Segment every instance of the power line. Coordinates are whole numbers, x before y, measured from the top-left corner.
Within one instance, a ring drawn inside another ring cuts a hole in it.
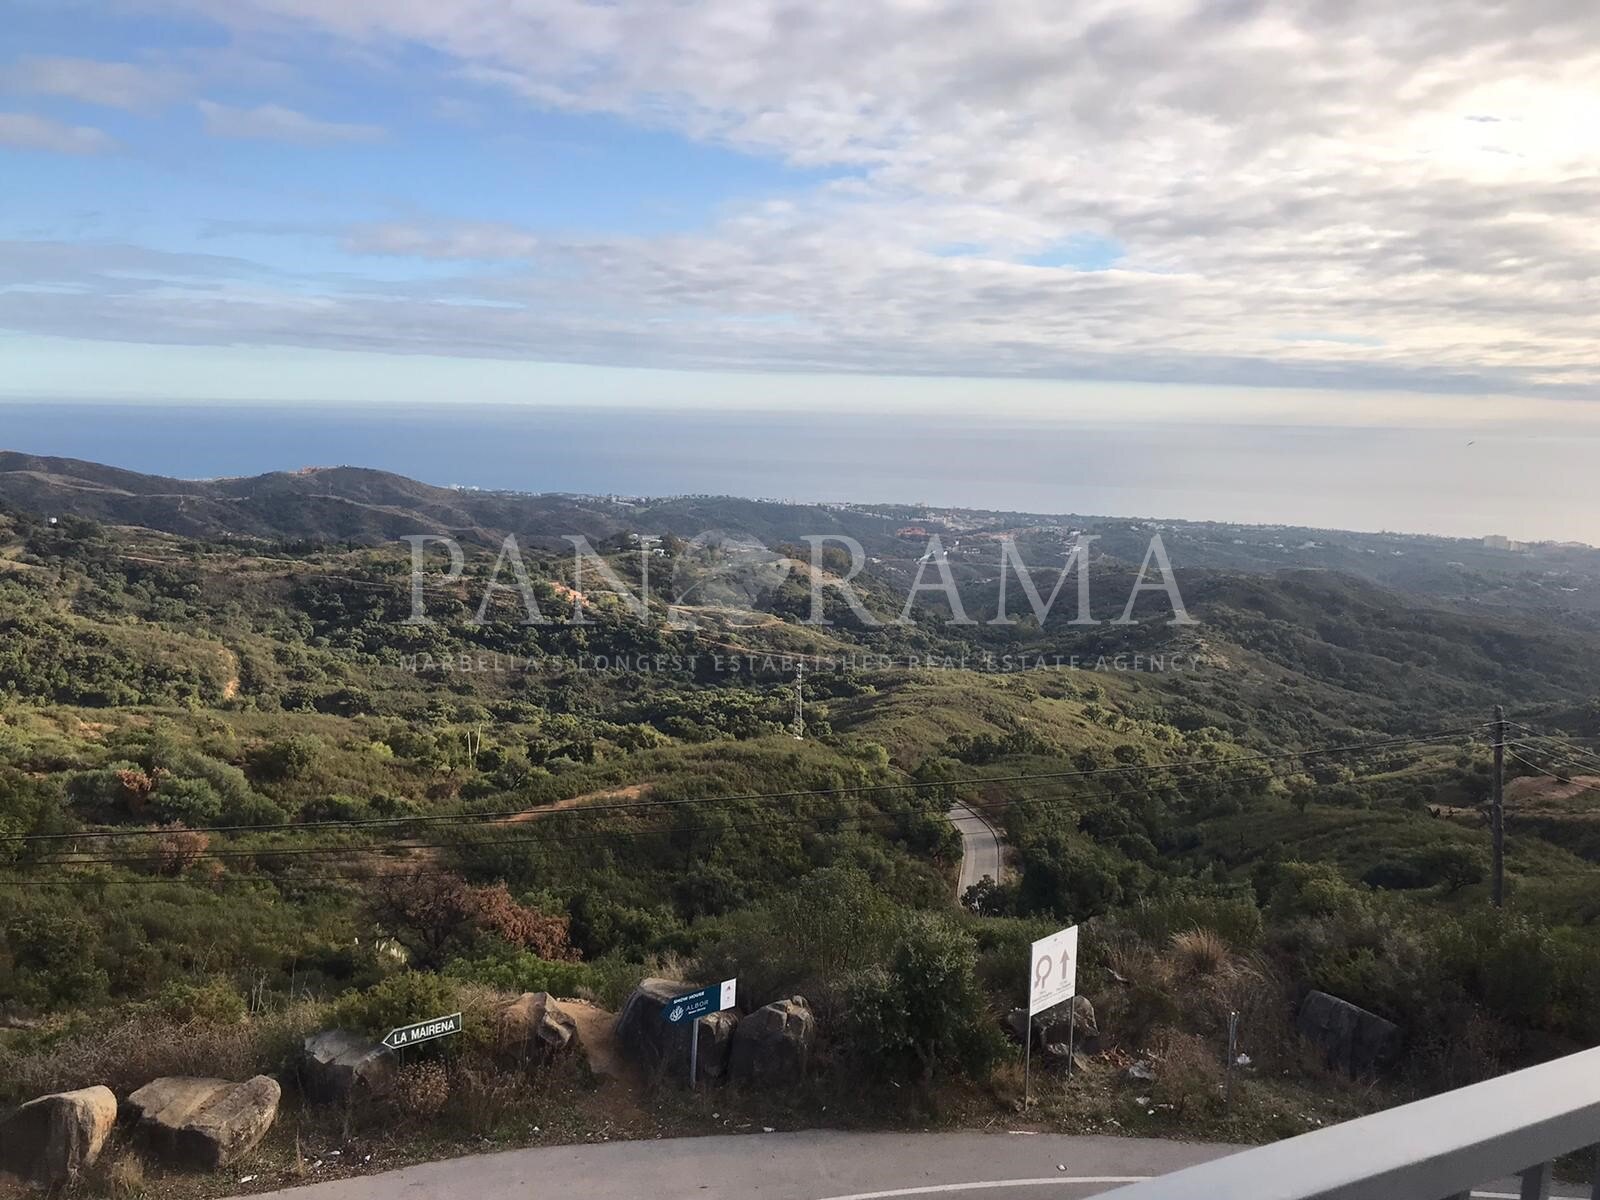
[[[935,787],[957,788],[1181,770],[1196,770],[1249,762],[1274,762],[1340,753],[1357,753],[1446,740],[1482,729],[1480,724],[1430,734],[1272,754],[1254,753],[1171,762],[1001,776],[974,776],[945,780],[919,780],[778,792],[758,792],[717,796],[588,804],[564,810],[551,807],[483,811],[476,813],[413,814],[385,817],[200,827],[192,832],[239,834],[326,829],[354,829],[403,825],[464,824],[521,817],[541,819],[559,813],[594,814],[645,809],[655,810],[686,805],[777,801],[819,796],[864,794]],[[92,830],[75,833],[19,834],[0,836],[0,844],[23,844],[141,836],[164,836],[175,831],[158,827],[115,830]]]

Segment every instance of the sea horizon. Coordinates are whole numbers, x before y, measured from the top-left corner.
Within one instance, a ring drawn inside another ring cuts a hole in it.
[[[1596,439],[1577,434],[1520,435],[1509,429],[1083,420],[1012,415],[805,413],[750,409],[583,408],[558,405],[454,404],[385,406],[355,403],[325,406],[0,400],[0,447],[43,456],[77,458],[144,473],[189,479],[231,478],[312,467],[347,466],[385,470],[437,486],[509,491],[632,496],[725,495],[799,503],[898,504],[1040,514],[1071,514],[1472,538],[1499,535],[1525,541],[1600,543],[1600,491],[1592,467]],[[1551,497],[1569,498],[1565,512],[1552,510]]]

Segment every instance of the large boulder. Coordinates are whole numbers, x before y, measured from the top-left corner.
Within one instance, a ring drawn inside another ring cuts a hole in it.
[[[299,1075],[301,1089],[310,1098],[324,1102],[342,1104],[358,1097],[382,1094],[392,1081],[395,1069],[395,1055],[380,1043],[351,1032],[335,1029],[312,1034],[303,1039]]]
[[[243,1083],[208,1078],[162,1077],[135,1091],[127,1100],[128,1109],[153,1149],[175,1163],[214,1169],[231,1163],[255,1148],[274,1121],[281,1096],[280,1084],[266,1076],[257,1076]]]
[[[1070,1044],[1077,1051],[1095,1053],[1098,1049],[1100,1033],[1094,1007],[1087,997],[1079,995],[1066,1002],[1036,1014],[1033,1019],[1033,1036],[1035,1048],[1048,1056],[1065,1058]],[[1019,1043],[1027,1037],[1028,1017],[1026,1008],[1014,1008],[1008,1014],[1004,1025]]]
[[[39,1187],[54,1188],[75,1183],[81,1171],[96,1160],[117,1118],[116,1096],[103,1085],[80,1090],[44,1096],[24,1104],[0,1124],[0,1169]]]
[[[662,1015],[673,998],[698,990],[695,985],[657,978],[647,978],[641,982],[629,998],[617,1020],[616,1033],[624,1052],[647,1070],[679,1078],[688,1077],[692,1022],[673,1024]],[[700,1037],[697,1073],[700,1079],[720,1078],[725,1071],[733,1039],[731,1034],[739,1018],[731,1012],[707,1014],[699,1019]]]
[[[1321,1051],[1329,1065],[1353,1077],[1372,1075],[1388,1065],[1398,1055],[1402,1035],[1398,1026],[1362,1008],[1324,992],[1312,990],[1303,1001],[1297,1020],[1297,1030]]]
[[[500,1007],[496,1014],[496,1049],[502,1059],[520,1064],[532,1063],[541,1064],[575,1051],[579,1044],[576,1021],[547,992],[525,993]]]
[[[729,1070],[732,1078],[741,1082],[784,1083],[798,1081],[804,1075],[815,1035],[816,1020],[805,999],[797,996],[764,1007],[740,1021],[734,1037]]]
[[[736,1012],[728,1010],[707,1014],[699,1019],[699,1040],[697,1057],[697,1082],[717,1082],[729,1075],[731,1056],[742,1021]]]

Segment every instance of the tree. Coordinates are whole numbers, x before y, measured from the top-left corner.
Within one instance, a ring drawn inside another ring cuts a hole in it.
[[[1416,866],[1428,883],[1443,883],[1448,893],[1453,894],[1465,886],[1481,882],[1487,873],[1487,861],[1481,848],[1459,842],[1452,842],[1429,847],[1416,856]]]
[[[999,1054],[998,1033],[993,1027],[975,974],[976,952],[972,940],[951,922],[926,912],[909,915],[885,967],[873,967],[856,977],[850,990],[851,1032],[861,1066],[885,1079],[917,1078],[926,1083],[941,1075],[958,1074],[978,1079],[986,1075]]]
[[[542,958],[564,960],[576,957],[569,943],[567,917],[549,916],[516,902],[503,881],[487,887],[474,887],[459,876],[446,873],[417,876],[398,872],[379,878],[372,895],[373,916],[378,924],[407,946],[421,966],[438,966],[453,952],[464,949],[481,936],[491,936],[517,948],[530,950]]]

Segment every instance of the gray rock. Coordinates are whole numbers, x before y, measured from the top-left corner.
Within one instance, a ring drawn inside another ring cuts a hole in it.
[[[578,1034],[576,1022],[547,992],[524,994],[502,1006],[496,1014],[496,1048],[502,1059],[520,1064],[542,1064],[578,1049]]]
[[[1324,992],[1312,991],[1306,996],[1298,1015],[1297,1030],[1322,1052],[1329,1065],[1353,1077],[1377,1074],[1399,1054],[1402,1035],[1398,1026],[1364,1009]]]
[[[743,1019],[734,1035],[730,1068],[731,1077],[742,1082],[789,1083],[803,1078],[815,1036],[816,1020],[805,999],[797,996],[767,1006]]]
[[[208,1078],[170,1077],[159,1078],[134,1092],[127,1101],[128,1108],[153,1150],[174,1163],[214,1169],[232,1163],[255,1147],[273,1123],[281,1096],[280,1084],[267,1076],[257,1076],[243,1083]]]
[[[117,1118],[116,1096],[106,1087],[96,1086],[76,1091],[47,1095],[24,1104],[0,1124],[0,1169],[41,1188],[56,1188],[75,1183],[81,1171],[95,1162]]]
[[[1057,1056],[1053,1048],[1061,1046],[1059,1057],[1066,1058],[1066,1048],[1070,1043],[1076,1050],[1094,1054],[1098,1050],[1100,1034],[1093,1005],[1086,997],[1080,995],[1035,1015],[1033,1019],[1034,1047],[1049,1056]],[[1003,1025],[1019,1043],[1027,1037],[1028,1015],[1025,1008],[1014,1008],[1008,1014]]]
[[[629,998],[618,1017],[616,1029],[618,1041],[625,1054],[648,1070],[681,1079],[687,1079],[691,1037],[691,1022],[670,1023],[662,1014],[671,999],[698,990],[696,985],[649,977],[642,981]],[[732,1042],[731,1027],[739,1021],[735,1013],[708,1014],[699,1020],[700,1038],[698,1073],[700,1079],[716,1079],[724,1074]]]
[[[699,1019],[700,1030],[697,1060],[697,1077],[699,1082],[717,1082],[729,1074],[732,1051],[736,1045],[737,1033],[743,1023],[738,1014],[731,1010],[706,1015]]]
[[[395,1056],[380,1043],[347,1031],[334,1029],[308,1035],[303,1041],[299,1075],[301,1089],[310,1098],[325,1102],[343,1104],[355,1097],[382,1094],[392,1081],[395,1069]]]

